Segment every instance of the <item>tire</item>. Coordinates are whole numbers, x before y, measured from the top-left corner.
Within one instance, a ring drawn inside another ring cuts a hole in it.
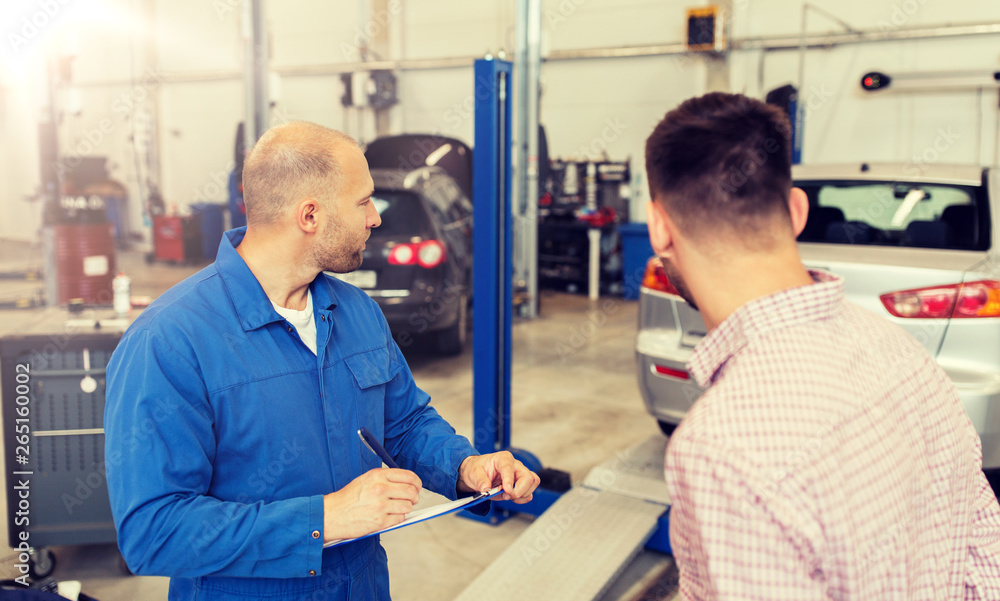
[[[40,580],[45,578],[52,574],[55,569],[56,563],[56,558],[52,551],[47,548],[42,547],[31,551],[29,558],[29,574],[33,580]]]
[[[658,419],[658,424],[660,429],[662,433],[668,437],[672,435],[678,425],[672,424]]]
[[[456,356],[462,353],[467,342],[468,330],[468,296],[463,294],[458,300],[458,316],[454,325],[437,333],[435,344],[437,352],[441,355],[446,356]]]

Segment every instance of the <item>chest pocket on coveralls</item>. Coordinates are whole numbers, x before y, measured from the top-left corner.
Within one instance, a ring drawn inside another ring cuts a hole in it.
[[[359,390],[355,396],[358,421],[359,427],[365,427],[380,440],[384,440],[385,404],[386,385],[396,374],[401,366],[391,361],[388,349],[384,347],[350,356],[345,361],[358,386]],[[367,469],[378,468],[382,462],[372,453],[366,450],[361,453],[362,463]]]

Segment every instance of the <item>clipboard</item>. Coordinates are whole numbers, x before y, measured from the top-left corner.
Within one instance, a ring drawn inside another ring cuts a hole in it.
[[[403,522],[387,528],[355,538],[341,539],[334,540],[324,544],[324,548],[329,548],[363,539],[432,519],[471,507],[475,505],[493,498],[502,492],[502,486],[498,486],[490,490],[453,501],[436,505],[409,513]]]

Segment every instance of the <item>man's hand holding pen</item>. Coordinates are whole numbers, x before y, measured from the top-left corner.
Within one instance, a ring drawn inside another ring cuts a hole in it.
[[[494,500],[501,501],[508,500],[521,504],[531,501],[534,491],[540,483],[540,478],[519,461],[507,450],[486,455],[473,455],[464,460],[459,468],[458,491],[463,492],[484,492],[496,486],[503,485],[503,493]]]
[[[362,536],[401,523],[419,500],[419,495],[422,485],[418,476],[411,471],[400,469],[374,435],[364,428],[358,431],[359,439],[389,467],[371,470],[355,479],[342,489],[324,496],[324,542]],[[540,481],[539,477],[505,450],[494,454],[469,456],[460,464],[457,489],[461,493],[473,493],[484,492],[496,486],[503,486],[503,492],[496,500],[509,500],[521,504],[529,502]]]
[[[416,474],[408,470],[388,468],[372,469],[360,476],[338,491],[324,496],[324,542],[341,539],[358,537],[390,527],[402,522],[418,501],[422,483]]]

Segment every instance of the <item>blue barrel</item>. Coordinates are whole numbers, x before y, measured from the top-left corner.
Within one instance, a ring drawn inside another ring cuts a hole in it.
[[[638,299],[639,291],[647,262],[653,254],[646,223],[627,223],[619,226],[619,232],[622,242],[623,268],[623,298],[628,299]]]
[[[202,255],[204,259],[214,261],[224,232],[223,219],[225,205],[213,203],[194,203],[190,205],[192,213],[199,216],[202,237]]]

